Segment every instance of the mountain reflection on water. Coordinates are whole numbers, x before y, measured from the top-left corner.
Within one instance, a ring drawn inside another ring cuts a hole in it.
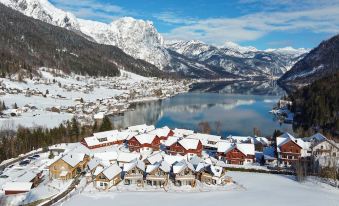
[[[273,82],[246,82],[213,82],[197,83],[193,85],[190,92],[173,97],[168,99],[150,102],[135,104],[135,110],[126,112],[123,116],[117,116],[111,117],[115,127],[122,128],[138,124],[153,124],[157,127],[168,126],[171,128],[184,128],[188,129],[199,130],[198,124],[203,121],[208,121],[212,129],[212,133],[216,135],[216,122],[221,122],[221,134],[225,136],[230,134],[235,135],[253,135],[253,128],[257,128],[261,130],[262,135],[271,135],[275,129],[292,132],[292,126],[284,124],[282,126],[269,112],[276,103],[285,92]]]

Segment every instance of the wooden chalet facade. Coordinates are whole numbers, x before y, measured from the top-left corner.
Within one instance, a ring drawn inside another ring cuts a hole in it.
[[[135,151],[137,152],[150,151],[150,152],[159,150],[160,148],[160,139],[157,135],[147,134],[142,134],[134,136],[132,138],[128,140],[128,147],[130,151],[131,152]]]
[[[193,166],[188,163],[184,160],[183,161],[178,163],[173,166],[173,180],[175,185],[178,186],[188,186],[195,187],[196,183],[196,177],[195,172]]]
[[[124,164],[123,173],[124,171],[124,184],[126,185],[135,184],[138,186],[144,186],[144,181],[145,165],[142,161],[138,160],[131,163],[128,163]]]
[[[52,163],[49,167],[49,175],[50,179],[60,179],[65,180],[72,179],[80,173],[85,170],[86,167],[89,160],[90,159],[88,155],[82,154],[68,154],[63,157],[59,159]]]
[[[178,141],[170,146],[169,147],[169,151],[166,152],[171,155],[176,155],[187,156],[191,157],[195,155],[199,156],[200,158],[203,148],[203,146],[200,140],[194,139],[182,139]]]
[[[146,182],[147,184],[152,186],[163,187],[167,185],[169,178],[169,174],[171,169],[170,165],[164,162],[160,163],[162,164],[158,163],[152,165],[148,165],[146,169]]]
[[[121,169],[117,164],[114,164],[105,169],[97,175],[95,176],[94,183],[96,188],[106,190],[116,185],[122,181],[121,174],[122,170]]]
[[[302,147],[298,145],[298,144],[291,140],[287,142],[280,146],[280,153],[279,151],[280,162],[285,165],[292,165],[301,158],[301,153]]]
[[[224,142],[220,142],[218,145],[217,156],[220,160],[224,161],[227,164],[231,164],[242,165],[252,163],[255,161],[255,155],[254,144],[239,143],[239,144]]]

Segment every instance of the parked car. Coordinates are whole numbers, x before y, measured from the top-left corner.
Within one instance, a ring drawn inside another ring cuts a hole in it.
[[[7,168],[11,168],[15,165],[13,164],[12,164],[7,167]]]
[[[31,161],[27,159],[22,161],[18,164],[21,166],[25,166],[29,164],[30,162]]]
[[[28,159],[31,160],[35,160],[36,158],[32,156],[29,156]]]
[[[40,155],[39,154],[36,154],[32,156],[37,159],[38,158],[40,158]]]
[[[10,176],[4,175],[0,175],[0,178],[8,178]]]

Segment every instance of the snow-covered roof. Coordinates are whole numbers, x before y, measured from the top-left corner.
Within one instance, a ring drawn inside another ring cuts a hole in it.
[[[192,164],[186,161],[187,160],[183,160],[179,162],[177,162],[177,163],[173,165],[173,173],[176,174],[180,173],[187,168],[188,168],[193,171],[195,171],[195,169]]]
[[[22,192],[29,191],[32,187],[33,183],[29,182],[6,182],[3,186],[3,190],[6,191],[24,191]]]
[[[164,161],[165,161],[171,165],[172,165],[177,162],[179,162],[185,159],[185,158],[184,156],[176,155],[166,155],[165,153],[164,157]]]
[[[118,152],[114,151],[110,151],[108,152],[94,153],[94,157],[97,158],[101,160],[106,160],[108,161],[117,160],[118,156]]]
[[[174,136],[182,137],[187,136],[194,134],[194,131],[193,130],[181,129],[176,128],[172,131],[174,132]]]
[[[327,140],[327,139],[324,135],[320,133],[317,133],[311,136],[312,137],[303,138],[304,141],[315,142],[321,142]]]
[[[193,149],[197,149],[198,145],[200,141],[199,139],[195,139],[185,138],[180,140],[179,139],[178,143],[183,146],[186,150]]]
[[[240,150],[240,151],[246,155],[255,155],[255,148],[254,144],[248,143],[238,143],[237,145],[236,143],[236,148]]]
[[[138,153],[134,153],[120,152],[118,155],[117,161],[120,162],[131,162],[136,159],[139,159],[140,158],[140,154]]]
[[[135,160],[132,162],[124,164],[123,169],[124,172],[130,171],[132,169],[136,167],[143,171],[145,171],[145,165],[143,161],[137,160]]]
[[[231,135],[227,137],[227,139],[231,139],[235,142],[238,143],[249,142],[253,143],[253,137],[249,136],[233,136]]]
[[[177,142],[180,138],[180,137],[175,136],[172,136],[168,137],[168,138],[163,144],[167,147],[171,146],[172,145]]]
[[[285,144],[289,142],[289,141],[293,141],[294,142],[303,149],[308,149],[310,146],[310,142],[304,142],[302,139],[298,138],[298,139],[293,136],[287,132],[282,135],[278,137],[277,136],[276,143],[278,148],[278,152],[280,151],[280,147]]]
[[[194,133],[196,134],[192,134],[188,136],[187,137],[187,138],[196,139],[198,139],[202,141],[210,141],[217,142],[221,140],[221,136],[214,135],[208,134],[198,133]]]
[[[120,174],[122,171],[122,170],[117,164],[113,164],[111,165],[103,171],[101,172],[106,176],[104,177],[108,177],[106,178],[110,180],[112,179],[116,176]]]
[[[163,156],[161,152],[154,152],[154,153],[147,157],[146,160],[147,160],[151,163],[149,164],[154,164],[158,162],[161,162],[163,160]]]
[[[231,150],[235,147],[234,143],[226,142],[222,141],[224,142],[218,142],[217,145],[217,152],[227,153],[227,152]]]
[[[88,163],[87,165],[90,171],[91,170],[92,170],[100,164],[100,160],[97,158],[92,158]]]
[[[79,163],[84,160],[85,154],[81,153],[69,153],[67,154],[61,158],[61,159],[67,163],[71,166],[74,167]]]
[[[140,134],[135,136],[135,137],[140,144],[150,144],[154,141],[153,140],[158,136],[154,134],[150,134],[144,133],[145,134]]]
[[[128,127],[128,131],[134,132],[143,133],[149,132],[155,129],[154,125],[149,125],[151,126],[144,124],[140,125],[137,125]]]
[[[100,165],[98,165],[95,169],[93,173],[94,176],[96,176],[101,173],[104,169],[104,166]]]
[[[156,129],[149,132],[149,134],[153,134],[158,136],[159,137],[167,137],[169,134],[171,130],[166,126],[165,127],[159,128]]]
[[[16,179],[17,182],[29,182],[33,180],[37,175],[40,172],[36,172],[29,170],[25,172],[26,173]]]

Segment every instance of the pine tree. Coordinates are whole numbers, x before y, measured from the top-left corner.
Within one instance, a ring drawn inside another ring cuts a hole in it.
[[[71,136],[72,136],[77,138],[78,137],[80,132],[79,129],[77,121],[75,117],[73,117],[71,123]]]
[[[112,125],[110,120],[106,115],[103,119],[103,121],[99,129],[100,132],[105,131],[113,130],[112,129]]]
[[[14,109],[18,109],[17,103],[14,103],[13,108]]]

